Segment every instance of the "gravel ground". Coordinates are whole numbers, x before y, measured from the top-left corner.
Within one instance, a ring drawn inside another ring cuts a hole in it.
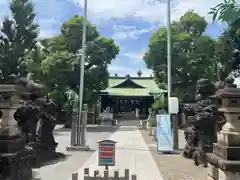
[[[207,168],[203,168],[202,166],[196,167],[191,159],[187,159],[183,157],[182,158],[182,154],[166,155],[158,154],[156,144],[157,143],[153,141],[152,137],[148,136],[148,132],[145,130],[140,130],[143,137],[145,141],[148,145],[154,159],[164,179],[165,180],[206,180],[207,178]],[[184,139],[183,132],[181,129],[179,132],[179,148],[183,148],[184,146]]]

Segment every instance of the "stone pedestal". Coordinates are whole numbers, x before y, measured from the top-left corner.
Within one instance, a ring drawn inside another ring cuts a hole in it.
[[[31,152],[31,148],[26,148],[26,140],[14,118],[14,114],[16,110],[20,105],[20,98],[18,93],[22,92],[18,86],[12,85],[0,85],[0,98],[1,96],[0,103],[0,180],[7,179],[7,178],[15,180],[29,180],[32,175],[31,169],[29,166],[28,160],[30,159]]]
[[[219,91],[219,95],[222,99],[222,106],[219,111],[223,112],[227,122],[223,127],[221,131],[217,134],[218,142],[213,144],[213,153],[207,155],[207,161],[211,164],[208,175],[208,180],[240,180],[240,153],[239,155],[240,149],[240,89],[236,88],[226,88]]]
[[[76,121],[78,121],[78,120],[77,116],[75,119],[75,123],[74,120],[72,126],[71,138],[71,142],[70,146],[67,146],[66,150],[69,151],[86,151],[90,150],[89,146],[86,144],[86,140],[87,122],[87,111],[82,111],[82,116],[81,123]],[[78,128],[75,128],[73,127],[77,125],[78,125]]]
[[[104,112],[100,114],[101,120],[101,125],[103,125],[112,126],[113,124],[113,113]]]

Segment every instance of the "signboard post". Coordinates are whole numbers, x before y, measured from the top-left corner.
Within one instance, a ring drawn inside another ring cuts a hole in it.
[[[177,97],[170,97],[169,100],[169,107],[168,105],[169,110],[169,114],[172,114],[173,116],[172,126],[173,140],[173,147],[176,151],[179,147],[178,146],[179,141],[178,136],[178,119],[176,115],[178,114],[179,110],[179,101]]]
[[[111,140],[103,140],[98,142],[99,144],[98,162],[99,166],[105,166],[105,170],[108,170],[108,167],[111,166],[115,166],[115,146],[116,142]]]
[[[158,152],[168,153],[173,152],[173,137],[171,127],[171,119],[169,114],[162,114],[160,115],[156,115],[157,123],[156,135],[157,137],[157,146]]]

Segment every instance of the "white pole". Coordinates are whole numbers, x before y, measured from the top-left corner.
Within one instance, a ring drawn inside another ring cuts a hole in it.
[[[168,102],[169,104],[169,100],[171,96],[171,9],[170,0],[167,0],[167,82],[168,98]]]
[[[168,110],[170,115],[169,106],[169,100],[171,96],[171,88],[172,83],[171,72],[171,0],[167,0],[167,75],[168,97]],[[171,117],[174,119],[172,119],[173,143],[173,147],[176,151],[178,148],[178,141],[179,143],[178,137],[178,133],[177,116],[175,115]]]
[[[80,76],[79,93],[79,111],[78,122],[78,126],[82,127],[82,120],[81,122],[82,116],[83,99],[84,83],[84,71],[85,59],[86,41],[87,19],[87,0],[85,0],[84,3],[84,7],[83,26],[82,43],[82,52],[81,59],[80,72]],[[81,145],[85,146],[85,142],[81,142],[80,141]],[[76,137],[78,137],[78,141],[77,144],[79,144],[80,138],[79,140],[79,136]],[[83,130],[84,129],[81,129],[81,135]],[[79,133],[79,128],[78,131],[77,133]]]

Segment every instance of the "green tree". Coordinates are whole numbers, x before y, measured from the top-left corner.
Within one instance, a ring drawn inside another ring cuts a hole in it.
[[[231,37],[228,31],[226,31],[217,39],[215,47],[215,56],[218,63],[216,68],[218,72],[219,76],[220,79],[223,80],[228,76],[231,71],[231,62],[230,64],[233,54],[233,52],[235,48],[235,46]]]
[[[81,43],[82,31],[83,17],[74,14],[74,16],[62,24],[61,29],[61,34],[55,37],[47,39],[41,40],[41,42],[48,50],[50,52],[48,56],[42,63],[42,69],[46,77],[50,77],[46,82],[49,86],[53,88],[60,87],[68,87],[77,92],[79,87],[80,68],[81,50]],[[87,34],[85,67],[84,82],[84,101],[91,104],[95,101],[98,93],[103,89],[107,87],[109,73],[108,72],[107,67],[116,56],[119,52],[119,47],[115,43],[113,39],[109,38],[102,37],[95,26],[88,22],[87,25]]]
[[[232,71],[233,71],[239,75],[239,62],[235,61],[233,64],[231,61],[233,55],[233,51],[237,49],[239,50],[240,48],[240,7],[235,0],[226,0],[221,3],[214,7],[213,7],[209,13],[213,15],[213,21],[222,21],[222,22],[227,24],[228,26],[224,33],[222,35],[218,40],[218,42],[216,48],[216,56],[218,59],[220,63],[220,69],[223,77],[225,77]]]
[[[3,55],[1,59],[0,67],[3,75],[3,80],[7,80],[8,76],[12,74],[21,76],[25,76],[27,73],[27,69],[25,59],[26,54],[30,53],[32,49],[34,49],[36,45],[39,32],[38,25],[34,23],[35,18],[34,7],[33,3],[29,0],[12,0],[10,4],[10,9],[12,14],[13,20],[8,19],[10,18],[5,17],[1,27],[0,31],[7,36],[8,41],[5,45],[4,51],[2,51]]]
[[[214,58],[215,46],[215,41],[209,37],[202,34],[205,32],[207,24],[204,18],[192,11],[189,11],[181,17],[179,22],[172,22],[172,70],[173,88],[173,92],[181,98],[183,99],[186,94],[192,94],[195,89],[196,81],[201,78],[205,77],[210,78],[214,78],[215,67],[217,63]],[[148,68],[152,69],[155,78],[157,83],[162,87],[162,83],[166,83],[167,57],[167,29],[164,27],[160,27],[157,31],[153,33],[149,40],[148,49],[143,58]],[[192,93],[185,93],[190,91]]]
[[[228,24],[229,26],[233,26],[238,25],[239,27],[240,13],[240,5],[238,4],[237,4],[236,0],[224,0],[223,2],[212,8],[211,7],[211,11],[208,13],[213,15],[213,21],[217,21],[215,20],[221,21]]]
[[[68,85],[69,78],[73,69],[74,62],[76,59],[76,55],[67,51],[61,51],[59,52],[54,52],[48,55],[41,63],[41,68],[42,72],[45,77],[44,79],[44,83],[51,89],[49,90],[56,88],[54,87],[59,87],[63,88],[67,85]]]
[[[233,41],[233,45],[237,48],[239,49],[240,45],[240,5],[234,0],[226,0],[221,3],[214,7],[213,7],[209,13],[213,15],[213,21],[221,21],[227,24],[228,26],[228,27],[224,33],[223,35],[226,37],[227,37]]]
[[[205,31],[207,26],[207,22],[205,21],[204,17],[199,16],[198,14],[193,11],[188,11],[180,18],[180,22],[182,26],[183,27],[178,29],[181,31],[181,29],[185,32],[194,36],[201,36]],[[173,25],[173,28],[175,25],[175,28],[179,27],[177,22],[176,21]]]
[[[61,28],[61,34],[65,42],[64,44],[66,49],[70,52],[75,53],[81,48],[83,28],[83,24],[84,20],[82,16],[76,15],[74,15],[74,16],[62,24]],[[87,20],[87,25],[86,42],[90,42],[95,40],[96,39],[100,36],[100,34],[96,27],[88,21]],[[56,40],[61,42],[60,38]]]

